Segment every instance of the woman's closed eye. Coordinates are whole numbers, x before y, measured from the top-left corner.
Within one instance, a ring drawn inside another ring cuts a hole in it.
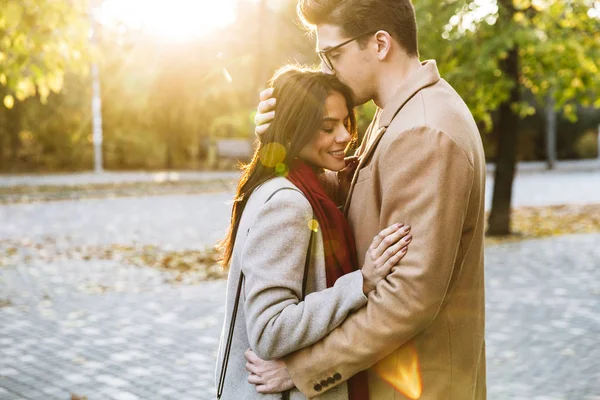
[[[328,133],[333,133],[334,131],[334,126],[328,125],[322,127],[322,131]]]

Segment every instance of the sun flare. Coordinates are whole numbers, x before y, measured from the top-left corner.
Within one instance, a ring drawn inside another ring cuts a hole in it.
[[[183,40],[192,39],[232,23],[235,19],[235,11],[236,3],[240,0],[105,0],[101,9],[101,14],[104,19],[122,22],[128,27],[140,29],[161,38],[175,40]]]

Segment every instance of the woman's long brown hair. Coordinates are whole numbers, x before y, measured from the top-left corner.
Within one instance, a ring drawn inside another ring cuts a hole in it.
[[[221,264],[227,268],[232,257],[235,240],[243,211],[250,196],[256,188],[266,181],[277,176],[284,176],[290,163],[322,128],[326,99],[333,92],[338,92],[344,96],[348,110],[348,130],[355,138],[356,134],[356,122],[351,90],[333,76],[312,70],[295,66],[286,66],[279,70],[271,80],[270,86],[274,88],[274,96],[277,100],[276,116],[262,137],[250,163],[241,167],[243,173],[238,185],[233,205],[230,225],[226,237],[217,247],[222,251]]]

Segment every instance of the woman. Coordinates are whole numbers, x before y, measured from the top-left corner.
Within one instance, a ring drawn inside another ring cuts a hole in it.
[[[346,220],[320,184],[324,170],[337,171],[345,167],[344,154],[356,131],[356,125],[350,91],[333,76],[288,66],[274,76],[272,82],[278,102],[277,117],[264,135],[251,163],[245,167],[234,202],[230,229],[223,243],[223,265],[230,268],[227,290],[226,318],[220,345],[216,372],[218,393],[224,399],[281,399],[282,395],[260,395],[247,380],[244,353],[250,347],[261,359],[276,359],[316,342],[342,323],[348,315],[367,304],[366,296],[404,255],[411,238],[408,227],[397,224],[386,229],[374,238],[363,266],[359,269],[353,237]],[[323,394],[322,399],[359,400],[368,398],[366,374],[362,373]],[[299,391],[293,390],[283,398],[305,399]]]

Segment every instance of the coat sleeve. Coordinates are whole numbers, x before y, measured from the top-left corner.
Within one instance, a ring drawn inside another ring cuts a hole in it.
[[[304,301],[300,301],[301,297],[306,255],[310,236],[309,222],[312,218],[312,209],[309,202],[302,194],[289,190],[278,193],[259,210],[245,242],[241,260],[242,270],[245,276],[244,290],[245,294],[245,314],[250,346],[261,359],[276,359],[318,341],[341,323],[350,313],[364,306],[368,300],[362,291],[363,278],[359,270],[339,278],[333,287],[306,295]],[[311,258],[320,257],[313,250]]]
[[[323,394],[315,389],[328,390],[363,370],[367,369],[424,330],[435,318],[444,300],[457,256],[474,174],[472,166],[464,151],[446,134],[425,125],[396,135],[392,140],[380,143],[382,154],[375,162],[380,174],[381,200],[380,229],[397,222],[411,224],[413,240],[405,257],[386,279],[380,282],[375,291],[371,292],[367,306],[348,317],[342,325],[318,343],[287,356],[284,360],[295,384],[308,398]],[[342,378],[322,389],[317,383],[331,376]]]

